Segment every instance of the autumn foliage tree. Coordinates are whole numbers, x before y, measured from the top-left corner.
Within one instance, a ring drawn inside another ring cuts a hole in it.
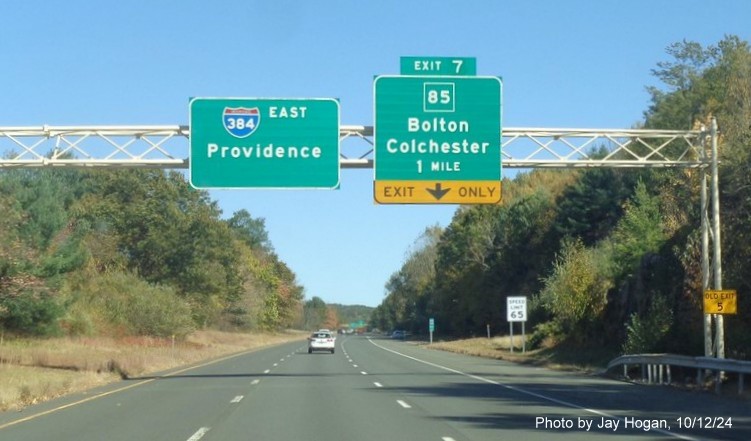
[[[210,327],[241,329],[278,329],[292,325],[302,300],[302,288],[296,282],[294,273],[274,254],[262,219],[254,219],[245,209],[224,221],[218,206],[203,192],[191,188],[182,173],[155,170],[7,170],[0,172],[0,204],[4,215],[0,222],[0,327],[9,332],[27,334],[84,333],[182,335],[195,328]]]

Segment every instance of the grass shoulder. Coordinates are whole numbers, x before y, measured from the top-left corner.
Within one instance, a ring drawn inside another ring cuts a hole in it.
[[[511,350],[511,339],[507,336],[498,336],[500,337],[460,339],[447,341],[440,341],[424,345],[431,349],[440,350],[487,358],[503,360],[523,364],[546,367],[551,369],[573,371],[585,373],[598,373],[603,371],[609,361],[617,355],[611,351],[603,348],[593,347],[588,348],[572,347],[566,344],[550,345],[523,352],[520,337],[515,337],[513,353]]]
[[[4,339],[0,344],[0,411],[16,410],[67,394],[81,391],[126,378],[141,376],[248,350],[306,338],[308,333],[293,331],[274,333],[234,333],[215,331],[196,331],[180,342],[169,338],[139,337],[110,338],[104,337],[55,338],[42,340],[32,339]]]

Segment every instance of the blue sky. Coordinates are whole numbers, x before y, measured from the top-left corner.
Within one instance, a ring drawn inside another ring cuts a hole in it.
[[[712,45],[730,33],[751,41],[751,1],[611,1],[188,1],[103,1],[5,0],[0,3],[0,126],[170,124],[187,124],[189,97],[331,97],[341,100],[341,124],[373,125],[373,77],[380,74],[398,74],[400,56],[455,56],[476,58],[478,74],[504,77],[503,127],[629,128],[639,121],[650,100],[644,86],[657,84],[650,72],[659,61],[667,60],[666,47],[684,39]],[[457,206],[389,206],[373,204],[372,170],[342,170],[340,191],[210,191],[227,217],[240,208],[264,219],[277,254],[295,271],[309,298],[317,295],[327,302],[376,306],[383,299],[385,282],[401,265],[412,243],[428,225],[448,225]]]

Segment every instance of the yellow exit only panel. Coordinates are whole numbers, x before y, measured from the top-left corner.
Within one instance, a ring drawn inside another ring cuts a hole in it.
[[[402,180],[376,180],[374,184],[374,193],[375,201],[380,204],[501,204],[501,181],[424,181]]]

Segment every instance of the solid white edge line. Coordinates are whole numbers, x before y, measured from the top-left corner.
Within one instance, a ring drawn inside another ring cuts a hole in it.
[[[408,409],[412,407],[407,403],[401,400],[396,400],[399,405],[406,409]]]
[[[476,375],[470,374],[454,369],[423,360],[398,352],[375,343],[372,339],[368,338],[370,343],[381,349],[414,361],[453,373],[477,380],[478,381],[499,386],[523,394],[561,405],[570,408],[577,409],[603,417],[623,421],[623,419],[599,410],[586,408],[566,401],[550,397],[518,387],[502,383]],[[671,432],[667,430],[657,429],[651,429],[664,435],[689,441],[699,441],[699,439]]]
[[[197,441],[201,439],[210,429],[209,427],[202,427],[192,435],[187,441]]]

